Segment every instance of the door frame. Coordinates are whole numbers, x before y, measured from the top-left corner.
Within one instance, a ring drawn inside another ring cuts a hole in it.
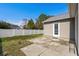
[[[60,23],[56,22],[54,23],[53,24],[53,37],[58,37],[56,38],[60,37]],[[55,34],[55,24],[58,24],[58,35]]]

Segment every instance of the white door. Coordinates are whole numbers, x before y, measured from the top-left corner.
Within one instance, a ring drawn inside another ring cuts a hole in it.
[[[53,37],[59,37],[60,35],[60,23],[53,23]]]

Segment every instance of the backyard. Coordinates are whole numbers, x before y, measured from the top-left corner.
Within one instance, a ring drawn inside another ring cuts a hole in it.
[[[17,36],[4,38],[0,38],[0,55],[11,56],[24,56],[25,54],[19,49],[29,45],[33,44],[33,42],[28,41],[34,38],[41,37],[43,35],[41,34],[35,34],[37,35],[33,34],[35,35],[29,35],[21,36]]]

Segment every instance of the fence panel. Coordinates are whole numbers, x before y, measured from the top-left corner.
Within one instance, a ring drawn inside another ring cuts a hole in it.
[[[43,34],[43,30],[31,30],[19,29],[0,29],[0,37],[9,37],[22,35],[26,35],[39,34]]]

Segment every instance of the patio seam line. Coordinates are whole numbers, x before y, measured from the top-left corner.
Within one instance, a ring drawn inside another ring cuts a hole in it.
[[[47,50],[47,48],[42,52],[37,56],[41,56],[41,54]]]
[[[45,50],[41,52],[38,56],[42,56],[40,55],[45,52],[48,48],[44,47],[45,48],[47,48]],[[34,44],[41,45],[40,43],[32,43]]]

